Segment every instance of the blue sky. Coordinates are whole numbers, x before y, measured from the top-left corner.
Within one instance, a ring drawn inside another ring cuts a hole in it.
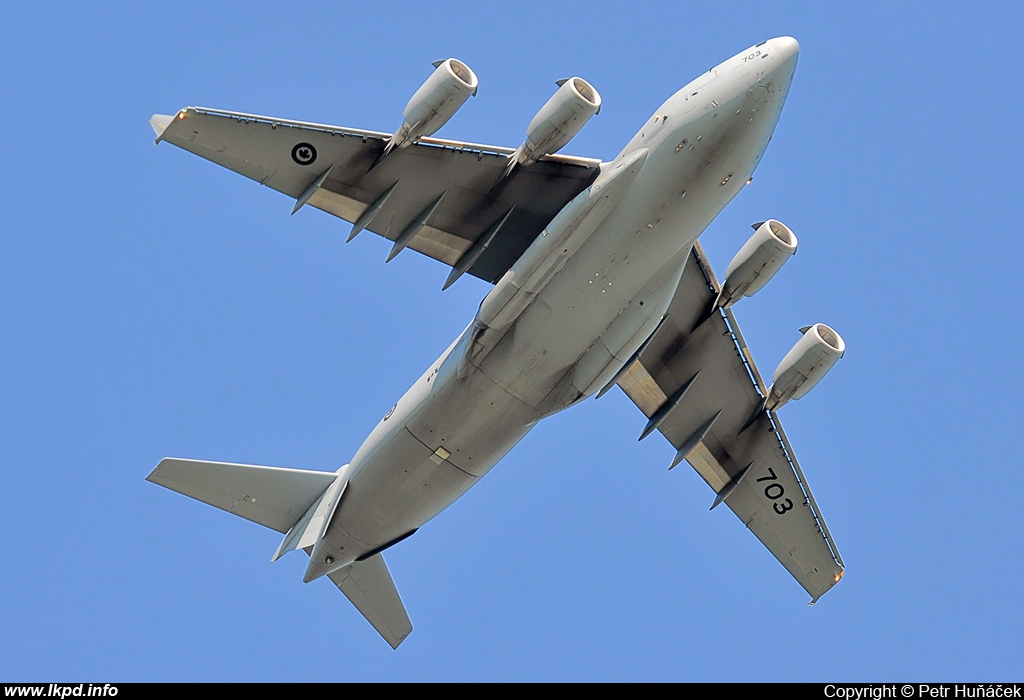
[[[421,3],[248,3],[229,6],[179,2],[100,6],[38,3],[7,7],[0,31],[3,138],[0,145],[0,431],[2,680],[1020,680],[1022,563],[1020,310],[1022,107],[1019,37],[1024,12],[1010,4],[724,3],[444,3],[444,15]],[[416,630],[394,653],[326,580],[303,585],[304,556],[293,554],[270,566],[279,535],[143,481],[162,456],[176,456],[330,470],[347,461],[379,418],[467,323],[489,286],[468,276],[441,294],[447,268],[410,252],[384,266],[388,243],[365,234],[346,246],[347,224],[308,207],[292,218],[287,198],[167,145],[153,147],[149,114],[198,105],[387,131],[397,128],[406,102],[440,57],[456,56],[474,67],[482,87],[438,136],[514,146],[558,79],[579,74],[599,88],[605,108],[564,151],[611,159],[665,98],[711,66],[768,37],[787,34],[801,41],[800,65],[780,125],[752,184],[707,229],[701,240],[720,275],[755,221],[779,217],[800,236],[801,251],[774,282],[735,310],[762,372],[769,374],[808,323],[823,321],[842,333],[850,350],[822,386],[780,414],[848,567],[845,580],[811,609],[798,585],[725,508],[707,512],[714,494],[689,467],[666,472],[673,449],[659,438],[636,443],[644,418],[618,390],[543,422],[469,494],[387,556]]]

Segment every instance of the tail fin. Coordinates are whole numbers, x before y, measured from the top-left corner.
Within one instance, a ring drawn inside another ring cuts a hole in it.
[[[362,561],[351,564],[327,575],[394,650],[412,632],[412,624],[382,555],[378,553]]]
[[[270,561],[275,561],[289,551],[314,546],[323,538],[348,483],[348,469],[350,465],[346,465],[337,472],[333,481],[288,532]]]
[[[287,533],[336,479],[336,473],[170,458],[164,458],[148,476],[147,480],[282,533]]]
[[[166,458],[148,475],[147,480],[213,506],[286,534],[274,557],[275,560],[288,551],[301,548],[312,554],[329,525],[348,482],[348,465],[334,473],[261,466]],[[397,647],[412,630],[411,622],[381,554],[378,553],[327,574],[334,583],[393,648]]]

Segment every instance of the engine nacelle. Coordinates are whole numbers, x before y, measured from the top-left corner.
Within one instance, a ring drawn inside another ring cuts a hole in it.
[[[790,257],[795,254],[798,242],[796,236],[787,226],[776,220],[768,220],[759,226],[729,264],[726,273],[726,279],[723,286],[721,306],[728,307],[744,296],[751,296],[764,287]]]
[[[404,147],[421,137],[432,135],[444,125],[472,95],[476,94],[478,86],[477,76],[466,64],[454,58],[435,63],[436,68],[434,72],[415,93],[403,112],[403,124],[389,141],[388,150],[394,147]]]
[[[536,161],[546,155],[554,153],[564,147],[601,108],[601,98],[597,91],[586,81],[578,77],[559,81],[559,88],[534,117],[527,128],[527,139],[518,150],[516,158],[519,164],[528,164]]]
[[[824,324],[818,323],[803,329],[803,336],[786,355],[773,374],[773,384],[768,393],[766,408],[770,410],[776,410],[790,400],[797,400],[809,393],[845,353],[845,343],[838,333]]]

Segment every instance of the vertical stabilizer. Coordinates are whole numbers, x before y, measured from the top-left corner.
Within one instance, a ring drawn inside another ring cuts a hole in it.
[[[347,484],[350,465],[345,465],[336,473],[334,481],[326,488],[317,500],[308,508],[306,512],[288,531],[271,560],[272,563],[290,551],[313,545],[325,534]]]

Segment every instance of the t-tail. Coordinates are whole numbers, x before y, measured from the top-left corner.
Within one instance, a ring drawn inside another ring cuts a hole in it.
[[[262,466],[166,458],[148,475],[147,480],[285,534],[271,561],[275,561],[291,550],[302,549],[312,556],[304,578],[307,582],[316,577],[312,563],[341,501],[349,480],[350,467],[346,465],[334,473]],[[412,632],[411,622],[382,555],[378,552],[329,573],[328,577],[394,649]]]

